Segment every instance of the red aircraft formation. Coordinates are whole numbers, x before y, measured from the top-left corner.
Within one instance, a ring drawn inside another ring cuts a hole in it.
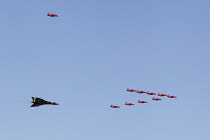
[[[54,14],[52,14],[48,13],[47,16],[54,17],[60,17],[58,15]]]
[[[126,91],[131,92],[135,92],[141,94],[145,93],[149,95],[156,95],[156,93],[149,92],[147,91],[148,92],[144,91],[136,90],[127,88]],[[158,96],[167,96],[169,98],[176,98],[178,97],[174,96],[163,94],[158,93]],[[48,13],[47,16],[54,17],[60,17],[58,15],[54,14],[52,14]],[[136,104],[130,103],[125,102],[125,105],[129,106],[134,105]],[[163,99],[158,98],[154,98],[153,96],[152,100],[158,101]],[[109,107],[116,108],[120,108],[120,106],[112,105]],[[138,100],[138,103],[149,103],[145,101],[142,101]]]
[[[163,94],[158,93],[158,94],[152,92],[136,90],[127,88],[126,91],[131,92],[135,92],[141,94],[145,93],[149,95],[155,95],[163,97],[163,96],[167,96],[169,98],[178,98],[175,96]],[[153,97],[152,100],[157,101],[159,101],[163,99]],[[130,106],[134,105],[136,104],[130,103],[125,102],[125,105]],[[138,103],[147,103],[149,102],[145,101],[138,100],[137,104]],[[110,107],[115,108],[120,108],[120,106],[115,106],[111,105]]]

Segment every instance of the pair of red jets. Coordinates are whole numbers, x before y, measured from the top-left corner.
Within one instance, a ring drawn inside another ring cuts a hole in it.
[[[149,92],[147,91],[148,92],[136,90],[127,88],[127,90],[125,91],[140,93],[145,93],[149,95],[157,95],[156,93]],[[178,97],[174,96],[163,94],[158,93],[158,95],[159,96],[167,96],[169,98],[176,98]],[[163,99],[158,98],[154,98],[153,96],[152,100],[158,101]],[[132,106],[130,105],[134,105],[136,104],[130,103],[125,102],[125,105]],[[146,101],[142,101],[138,100],[138,103],[148,103]],[[111,105],[110,107],[115,108],[120,108],[120,106],[115,106]]]

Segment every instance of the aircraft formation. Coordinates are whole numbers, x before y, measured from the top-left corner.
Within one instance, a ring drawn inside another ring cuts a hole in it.
[[[40,98],[36,97],[32,97],[32,99],[31,103],[34,103],[30,106],[33,107],[37,107],[43,105],[59,105],[58,103],[54,102],[50,102]],[[135,92],[141,94],[146,93],[144,94],[153,95],[161,96],[161,97],[165,96],[169,98],[178,98],[175,96],[163,94],[158,93],[158,94],[152,92],[136,90],[127,88],[126,91],[131,92]],[[59,15],[55,14],[48,13],[47,16],[52,17],[59,17]],[[125,104],[123,105],[132,106],[136,104],[125,102]],[[114,108],[120,108],[120,106],[110,104],[112,105],[109,107]],[[161,100],[163,99],[152,97],[152,100],[157,101]],[[138,100],[137,103],[147,103],[149,102],[145,101]]]
[[[158,94],[151,92],[141,91],[127,88],[126,91],[131,92],[135,92],[141,94],[146,93],[144,94],[151,95],[156,95],[162,97],[167,96],[165,97],[172,98],[178,98],[175,96],[164,94],[162,94],[158,93]],[[159,98],[152,97],[152,100],[157,101],[163,100]],[[120,106],[110,104],[112,105],[109,107],[114,108],[120,108]],[[131,106],[136,104],[130,103],[125,102],[126,103],[123,105]],[[147,103],[149,102],[145,101],[138,100],[137,103]]]

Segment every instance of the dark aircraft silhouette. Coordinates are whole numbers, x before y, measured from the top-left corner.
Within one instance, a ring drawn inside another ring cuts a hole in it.
[[[34,103],[30,106],[33,107],[37,107],[41,105],[46,105],[47,104],[54,105],[58,105],[58,103],[54,102],[50,102],[40,98],[35,97],[31,97],[33,101],[30,102]]]

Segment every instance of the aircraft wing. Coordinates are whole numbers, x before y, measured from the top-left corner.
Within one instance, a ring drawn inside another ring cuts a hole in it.
[[[38,102],[45,102],[45,100],[40,98],[36,98],[35,101]]]
[[[37,107],[41,105],[42,104],[39,104],[35,103],[30,106],[32,107]]]

